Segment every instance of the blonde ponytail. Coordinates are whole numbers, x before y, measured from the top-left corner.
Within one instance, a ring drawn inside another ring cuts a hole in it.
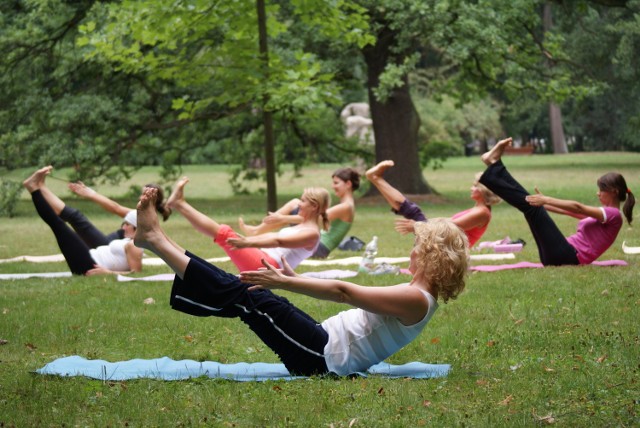
[[[307,200],[317,208],[317,223],[320,228],[327,231],[329,227],[329,220],[327,214],[327,210],[330,205],[330,194],[326,189],[318,187],[306,188],[303,193]]]

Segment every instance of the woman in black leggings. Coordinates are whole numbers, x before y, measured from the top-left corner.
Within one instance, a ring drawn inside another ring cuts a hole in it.
[[[99,231],[81,212],[68,206],[59,198],[48,189],[45,183],[46,176],[51,173],[52,167],[48,166],[37,170],[33,175],[23,182],[24,187],[30,192],[36,210],[42,219],[49,225],[55,236],[59,247],[72,273],[78,275],[88,275],[114,273],[127,273],[141,270],[143,249],[135,247],[131,238],[134,236],[137,223],[137,212],[131,211],[125,218],[122,227],[124,234],[124,239],[113,239]]]
[[[448,301],[455,298],[464,288],[467,271],[468,240],[459,227],[448,219],[434,219],[416,224],[416,237],[414,247],[411,252],[409,270],[412,274],[411,282],[383,287],[366,287],[343,281],[309,278],[295,275],[284,260],[282,272],[264,261],[266,269],[242,272],[239,277],[226,272],[181,248],[162,231],[154,207],[156,189],[145,189],[138,205],[138,227],[135,237],[136,245],[149,249],[165,261],[176,273],[171,293],[171,307],[177,310],[195,316],[231,317],[240,319],[277,355],[292,374],[307,375],[332,373],[344,375],[363,371],[387,358],[419,336],[438,307],[437,300]],[[274,293],[269,289],[282,289],[310,296],[314,298],[348,304],[354,308],[340,312],[320,323],[283,297]]]
[[[543,195],[536,189],[536,194],[529,194],[511,175],[502,162],[501,158],[504,151],[512,142],[511,137],[498,142],[491,150],[483,155],[482,160],[488,167],[480,178],[480,182],[508,203],[523,213],[537,244],[541,263],[545,265],[575,265],[591,263],[607,250],[615,240],[623,223],[620,207],[621,203],[625,202],[622,210],[629,224],[632,222],[635,198],[622,175],[614,172],[603,175],[597,180],[598,196],[601,206],[589,206],[576,201],[559,199]],[[566,238],[549,215],[548,211],[579,218],[576,233]]]

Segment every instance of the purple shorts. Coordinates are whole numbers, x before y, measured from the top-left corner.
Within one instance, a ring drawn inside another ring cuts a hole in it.
[[[393,212],[398,215],[402,215],[404,218],[420,222],[427,221],[427,219],[421,209],[413,202],[407,199],[405,199],[401,205],[399,210],[392,209],[392,213]]]

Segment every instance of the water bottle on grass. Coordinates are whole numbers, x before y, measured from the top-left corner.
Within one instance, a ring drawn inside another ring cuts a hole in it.
[[[373,235],[373,239],[366,245],[365,249],[359,268],[359,272],[369,272],[373,270],[375,266],[374,261],[378,251],[377,243],[378,237]]]

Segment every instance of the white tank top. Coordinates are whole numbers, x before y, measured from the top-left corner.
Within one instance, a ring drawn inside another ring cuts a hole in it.
[[[325,361],[329,370],[339,375],[347,375],[365,371],[373,365],[383,361],[415,339],[422,331],[438,307],[436,300],[430,293],[420,290],[425,296],[429,305],[427,313],[422,320],[412,326],[405,326],[395,317],[375,314],[358,308],[344,311],[324,321],[321,325],[327,331],[329,338],[324,350]]]
[[[91,256],[98,266],[114,271],[129,271],[130,269],[125,250],[126,244],[132,240],[128,238],[112,240],[108,245],[103,245],[89,251]]]
[[[281,264],[281,259],[283,256],[292,268],[294,269],[304,260],[314,254],[319,244],[320,240],[319,239],[310,251],[304,248],[286,248],[282,247],[270,248],[265,248],[261,250],[271,257],[279,264]],[[288,236],[296,233],[295,225],[294,227],[285,227],[278,232],[278,236]]]

